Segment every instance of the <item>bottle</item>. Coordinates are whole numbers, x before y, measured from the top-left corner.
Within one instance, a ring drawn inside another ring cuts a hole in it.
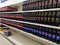
[[[45,27],[42,27],[42,37],[45,38]]]
[[[47,12],[45,10],[44,15],[44,24],[47,24]]]
[[[44,12],[42,12],[41,17],[41,24],[45,23],[44,22]]]
[[[35,1],[34,3],[34,11],[35,9]]]
[[[42,12],[39,12],[39,17],[38,21],[39,19],[39,23],[41,23],[41,18]]]
[[[37,0],[35,3],[36,9],[34,10],[38,10],[38,5],[39,7],[38,2]]]
[[[33,2],[31,2],[30,5],[30,7],[31,5],[30,10],[33,10]]]
[[[46,19],[46,24],[49,24],[49,15],[48,17],[49,13],[50,12],[46,12],[46,16],[47,14]]]
[[[45,24],[45,12],[43,12],[43,24]]]
[[[50,0],[48,2],[48,9],[52,8],[53,4],[53,2],[54,1]]]
[[[34,1],[33,3],[33,11],[34,9]]]
[[[56,42],[56,36],[57,30],[56,29],[52,29],[52,41],[55,42]]]
[[[48,40],[52,41],[52,29],[50,28],[48,28]]]
[[[37,19],[38,13],[37,12],[33,12],[34,21],[32,22],[37,23]]]
[[[56,23],[58,27],[60,23],[60,20],[59,22],[60,18],[56,18]]]
[[[38,14],[39,16],[38,12],[35,12],[35,17],[34,15],[35,19],[35,21],[37,24],[39,20],[38,19]]]
[[[45,39],[48,39],[48,32],[49,32],[47,27],[45,27]]]
[[[56,20],[57,12],[56,10],[53,16],[54,18],[54,26],[58,26],[56,24]]]
[[[39,19],[38,17],[39,22],[37,23],[41,23],[41,16],[42,12],[38,12],[39,15]]]
[[[44,5],[45,9],[48,9],[48,1],[46,1],[44,2],[45,6]]]
[[[56,26],[59,26],[60,24],[60,20],[59,22],[60,18],[60,11],[57,11],[56,20]]]
[[[39,30],[39,37],[42,37],[42,30],[40,25]]]
[[[39,5],[38,9],[42,9],[41,8],[42,4],[41,6],[41,1],[39,1]]]
[[[54,11],[53,10],[52,18],[51,22],[52,20],[52,25],[56,26],[55,25],[55,23],[56,17],[55,19],[56,12]]]
[[[44,7],[45,5],[43,0],[41,4],[42,4],[42,9],[46,8]]]
[[[39,26],[35,26],[35,28],[37,31],[37,36],[39,36]]]
[[[57,28],[57,32],[56,35],[57,33],[56,39],[56,43],[59,44],[60,44],[60,30],[58,29]]]
[[[36,29],[33,31],[34,35],[37,35],[37,31],[35,30],[38,28],[34,25],[32,28]]]
[[[40,15],[39,17],[39,12],[36,12],[36,19],[37,21],[35,22],[39,23],[40,19],[39,20]]]
[[[50,25],[50,20],[51,16],[50,18],[49,15],[51,15],[51,12],[49,12],[48,16],[47,24]]]
[[[57,1],[55,0],[53,0],[53,8],[57,8]]]
[[[60,8],[60,0],[57,0],[57,8]]]

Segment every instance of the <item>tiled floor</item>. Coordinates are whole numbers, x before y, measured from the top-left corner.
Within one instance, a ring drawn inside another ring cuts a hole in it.
[[[41,44],[34,41],[23,36],[17,33],[12,31],[12,36],[8,37],[9,39],[17,45],[41,45]]]
[[[13,42],[15,43],[13,44],[20,45],[42,45],[32,40],[25,37],[14,32],[12,32],[12,36],[6,37]],[[11,43],[1,35],[0,36],[0,45],[14,45]]]
[[[0,34],[0,45],[14,45],[11,43]]]

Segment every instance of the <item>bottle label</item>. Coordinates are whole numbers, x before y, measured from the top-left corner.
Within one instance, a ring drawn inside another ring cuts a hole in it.
[[[56,40],[59,40],[60,42],[60,36],[58,36],[57,35]]]
[[[51,38],[52,34],[49,33],[48,36],[49,37]]]
[[[42,35],[44,35],[44,32],[42,32]]]
[[[39,31],[39,34],[41,34],[41,31]]]
[[[52,38],[55,39],[56,37],[56,35],[52,35]]]
[[[45,32],[45,36],[48,36],[48,34],[49,33]]]

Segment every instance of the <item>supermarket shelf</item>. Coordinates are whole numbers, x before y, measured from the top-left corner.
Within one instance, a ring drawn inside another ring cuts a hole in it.
[[[60,29],[60,25],[59,27],[55,26],[48,25],[42,24],[34,23],[23,21],[21,21],[9,19],[1,18],[4,20],[12,21],[16,22],[25,23],[35,25],[46,27],[58,29]]]
[[[52,42],[40,37],[34,35],[23,31],[18,29],[11,26],[9,26],[5,24],[1,23],[6,26],[19,32],[26,36],[30,36],[28,37],[39,42],[45,45],[49,45],[47,44],[52,45],[58,45],[56,43]]]
[[[1,28],[8,28],[6,27],[0,27]],[[3,25],[1,22],[0,25]]]
[[[0,12],[1,13],[19,13],[30,12],[37,12],[48,11],[55,11],[60,10],[60,8],[54,8],[50,9],[46,9],[36,10],[31,10],[25,11],[21,11],[9,12]]]

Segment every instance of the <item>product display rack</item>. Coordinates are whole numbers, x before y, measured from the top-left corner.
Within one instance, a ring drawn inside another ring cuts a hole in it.
[[[4,22],[4,19],[6,21],[10,21],[15,22],[28,24],[40,26],[45,27],[56,29],[60,30],[60,26],[55,26],[42,24],[34,23],[30,22],[22,21],[11,19],[7,18],[9,19],[3,17],[1,18]],[[5,14],[11,14],[9,13],[13,14],[15,13],[19,14],[17,13],[21,12],[19,13],[25,12],[23,11],[20,12],[20,11],[18,12],[1,12],[2,15],[2,13]],[[5,24],[8,24],[6,23],[2,22]],[[24,11],[26,12],[28,12],[28,11]],[[31,12],[33,12],[32,10]],[[16,26],[15,28],[17,28]],[[38,11],[38,10],[37,9],[37,11]]]
[[[43,44],[44,45],[48,45],[46,44],[53,45],[59,45],[55,43],[47,40],[43,38],[41,38],[39,37],[26,32],[16,28],[8,25],[1,23],[6,26],[7,26],[7,27],[15,30],[27,37],[30,38],[31,38],[31,39]]]
[[[22,21],[14,20],[2,18],[0,19],[7,20],[15,22],[24,23],[35,25],[39,26],[48,27],[58,29],[60,29],[60,25],[59,27],[55,26],[48,25],[40,24],[28,22]]]
[[[32,2],[25,3],[23,4],[22,9],[23,11],[9,12],[0,12],[0,15],[2,24],[13,29],[15,29],[20,32],[25,34],[22,35],[24,35],[30,38],[30,37],[39,42],[44,44],[45,45],[49,45],[47,44],[52,45],[59,45],[60,43],[60,5],[59,7],[60,1],[59,0],[55,1],[57,0],[50,0],[46,1],[48,0],[43,1],[45,0],[38,1],[40,0]]]

